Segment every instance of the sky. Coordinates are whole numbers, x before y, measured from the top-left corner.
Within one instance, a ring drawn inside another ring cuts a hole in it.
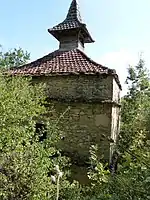
[[[150,49],[150,0],[78,0],[79,2],[82,18],[92,36],[96,43],[86,45],[86,49],[85,50],[86,54],[94,60],[110,68],[116,69],[124,89],[125,91],[124,83],[127,73],[127,66],[137,64],[140,54],[142,54],[148,68],[150,69],[150,55],[149,57]],[[71,0],[0,0],[0,44],[3,45],[3,49],[7,50],[11,48],[20,47],[31,53],[31,60],[34,60],[43,56],[59,48],[57,40],[50,35],[46,30],[61,22],[65,19]]]

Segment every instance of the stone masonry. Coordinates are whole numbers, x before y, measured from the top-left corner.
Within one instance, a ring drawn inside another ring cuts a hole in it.
[[[54,110],[50,117],[53,120],[57,120],[65,112],[58,125],[63,132],[63,139],[59,147],[65,152],[78,156],[83,160],[89,157],[89,150],[92,145],[97,144],[99,147],[99,155],[104,154],[104,159],[110,160],[115,142],[118,134],[119,126],[119,104],[120,90],[118,85],[112,76],[85,76],[87,75],[77,76],[74,75],[70,76],[61,76],[41,77],[37,77],[33,78],[33,81],[46,83],[47,87],[47,95],[54,106]]]
[[[34,83],[46,83],[46,94],[49,100],[54,105],[54,111],[49,113],[47,116],[47,120],[54,121],[59,120],[58,126],[62,133],[62,139],[56,146],[73,159],[72,168],[74,172],[74,179],[80,179],[80,182],[88,181],[87,180],[85,164],[88,160],[89,156],[89,152],[91,145],[98,145],[98,156],[110,162],[112,157],[119,130],[120,114],[120,95],[121,87],[120,82],[115,70],[106,67],[94,61],[87,56],[84,51],[86,43],[92,43],[94,42],[86,26],[82,21],[78,5],[77,0],[72,0],[68,13],[65,20],[52,28],[48,29],[48,32],[56,38],[59,42],[59,49],[31,63],[15,68],[10,71],[11,75],[31,76]]]

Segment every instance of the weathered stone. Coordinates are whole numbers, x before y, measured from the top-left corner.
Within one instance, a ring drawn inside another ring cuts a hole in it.
[[[40,79],[36,78],[36,81],[41,81],[47,84],[48,94],[49,98],[53,104],[54,108],[50,119],[56,119],[60,117],[58,125],[60,130],[64,133],[64,137],[65,139],[60,142],[59,146],[65,151],[72,153],[75,151],[81,156],[88,157],[90,147],[94,144],[98,144],[100,149],[99,154],[103,153],[105,158],[105,159],[109,160],[111,158],[119,129],[119,106],[110,103],[114,100],[119,103],[120,90],[113,77],[108,75],[105,79],[98,76],[87,76],[83,75],[79,76],[61,76],[47,77],[44,78],[40,77]],[[108,137],[113,139],[114,143],[113,145],[108,141]],[[108,101],[105,104],[105,100],[110,100]],[[101,136],[104,135],[105,137]]]
[[[118,105],[120,101],[120,83],[115,71],[107,68],[93,61],[83,53],[85,43],[90,43],[94,42],[85,25],[81,19],[79,10],[77,5],[77,1],[73,0],[66,18],[63,22],[48,30],[59,42],[59,50],[58,50],[24,66],[12,70],[12,75],[31,75],[33,78],[33,82],[37,83],[42,82],[46,84],[46,90],[45,90],[47,97],[52,103],[54,107],[47,106],[47,114],[41,117],[46,118],[51,122],[55,124],[63,137],[63,139],[57,143],[57,147],[71,156],[73,161],[80,160],[80,165],[85,163],[89,156],[89,152],[91,145],[98,144],[98,156],[101,158],[103,154],[106,160],[111,160],[112,155],[119,131],[119,109]],[[87,179],[86,172],[86,168],[83,167],[75,166],[74,171],[75,171],[74,175],[82,182],[82,180]],[[114,140],[113,145],[111,140]]]
[[[110,120],[106,114],[99,114],[101,115],[96,115],[95,118],[95,125],[97,126],[101,126],[108,127],[109,126],[109,122]]]
[[[85,101],[93,101],[91,102],[98,101],[108,99],[112,100],[112,95],[113,79],[110,75],[104,79],[99,76],[87,75],[89,76],[84,75],[80,76],[71,75],[69,76],[64,76],[44,77],[45,78],[40,77],[41,81],[46,82],[47,86],[47,94],[50,98],[68,101],[80,100]],[[51,79],[51,81],[48,80]]]

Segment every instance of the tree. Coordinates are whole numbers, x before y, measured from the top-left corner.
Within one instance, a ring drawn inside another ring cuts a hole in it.
[[[134,136],[135,138],[138,131],[143,130],[147,132],[148,136],[150,131],[149,121],[150,117],[150,112],[148,108],[150,107],[150,83],[149,74],[147,70],[144,65],[144,61],[140,58],[138,65],[134,66],[135,67],[129,66],[128,71],[128,75],[126,81],[127,86],[128,84],[128,93],[122,99],[122,109],[121,113],[122,123],[120,137],[121,135],[120,142],[120,149],[124,150],[129,148],[130,145],[132,145],[132,141],[134,141]]]
[[[44,115],[48,113],[45,104],[48,106],[48,102],[46,102],[45,92],[45,86],[41,84],[31,84],[33,79],[29,78],[4,76],[3,73],[0,73],[0,146],[0,199],[5,200],[21,200],[25,199],[30,200],[41,200],[56,199],[56,189],[59,190],[55,182],[53,183],[51,179],[57,176],[55,169],[56,164],[60,166],[60,170],[63,170],[63,179],[60,180],[59,188],[60,192],[59,197],[66,199],[73,199],[71,198],[79,199],[80,193],[79,184],[75,183],[70,184],[66,177],[67,171],[63,168],[65,167],[69,168],[68,159],[61,156],[61,154],[55,147],[55,143],[59,138],[59,131],[55,123],[44,119]],[[0,53],[0,64],[2,68],[7,68],[25,63],[30,56],[21,49],[13,49],[15,50],[3,53]],[[46,134],[46,138],[41,140],[44,130],[36,132],[36,125],[37,121],[44,121]]]
[[[14,67],[19,67],[19,66],[27,63],[27,60],[28,62],[30,58],[30,54],[26,51],[25,51],[21,48],[15,48],[6,52],[2,50],[2,46],[0,46],[1,47],[0,54],[0,67],[6,69]]]
[[[63,170],[63,178],[60,182],[60,195],[66,199],[67,195],[69,200],[72,195],[78,199],[76,195],[80,192],[77,184],[70,184],[66,179],[66,173],[63,168],[68,165],[68,159],[62,156],[54,146],[55,141],[57,141],[58,131],[54,123],[49,126],[45,119],[45,126],[47,123],[47,138],[44,140],[39,142],[40,135],[37,135],[35,126],[38,118],[39,121],[41,115],[43,120],[43,114],[46,113],[44,97],[44,89],[42,85],[32,85],[29,79],[18,77],[8,77],[0,75],[0,147],[0,199],[5,200],[21,200],[26,199],[37,200],[41,200],[55,199],[56,193],[56,184],[51,182],[51,175],[56,175],[55,166],[60,164],[60,169]],[[56,153],[59,154],[55,157]]]
[[[55,143],[59,138],[59,130],[55,123],[43,118],[47,115],[48,107],[44,93],[45,89],[44,85],[38,84],[31,84],[32,78],[14,77],[10,77],[0,74],[0,164],[0,199],[5,200],[33,200],[64,199],[69,200],[73,199],[80,200],[138,200],[148,200],[150,196],[150,142],[147,137],[150,130],[149,126],[150,112],[150,86],[149,75],[144,66],[144,62],[141,58],[138,65],[134,67],[129,66],[127,79],[128,89],[128,93],[122,99],[122,117],[121,136],[118,143],[117,150],[121,156],[119,160],[117,172],[112,175],[108,169],[107,165],[105,166],[100,162],[96,156],[97,147],[91,147],[91,163],[88,174],[92,184],[88,186],[81,185],[76,182],[71,183],[67,180],[69,164],[68,158],[61,156],[61,152],[55,148]],[[44,121],[46,130],[36,131],[36,125],[37,121]],[[45,139],[41,139],[45,131],[47,133]],[[1,63],[8,63],[3,60],[1,56]],[[10,62],[9,66],[12,66],[12,62]]]
[[[147,200],[150,198],[150,141],[148,137],[147,137],[150,131],[149,126],[149,121],[150,117],[149,113],[150,109],[150,85],[149,74],[144,66],[144,61],[140,58],[138,65],[133,67],[129,66],[127,79],[126,83],[128,84],[128,93],[122,99],[122,120],[121,133],[118,144],[117,149],[120,156],[117,172],[113,175],[110,174],[101,163],[97,162],[99,161],[93,157],[96,164],[90,175],[92,181],[94,180],[92,189],[89,193],[89,199],[96,200],[94,199],[105,200],[103,199],[112,200],[128,200],[132,199]]]
[[[31,198],[31,195],[33,195],[33,199],[38,199],[39,194],[44,200],[45,184],[49,185],[50,181],[46,175],[49,166],[51,168],[51,164],[48,159],[47,150],[45,150],[43,144],[37,143],[37,139],[34,138],[35,132],[35,125],[37,117],[44,112],[44,108],[41,104],[43,100],[42,88],[38,86],[31,86],[28,80],[21,78],[15,78],[3,77],[1,74],[0,79],[0,94],[1,92],[0,101],[0,164],[0,181],[1,191],[0,193],[1,199],[22,199]],[[53,154],[53,150],[49,149],[49,154]],[[39,94],[37,96],[37,89]],[[43,197],[41,193],[41,192],[43,192]]]

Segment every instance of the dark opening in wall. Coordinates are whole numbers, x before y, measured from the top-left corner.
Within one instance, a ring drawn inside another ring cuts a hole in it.
[[[45,124],[41,123],[36,123],[36,133],[39,137],[39,142],[41,142],[45,140],[46,138],[47,140],[47,130]]]

